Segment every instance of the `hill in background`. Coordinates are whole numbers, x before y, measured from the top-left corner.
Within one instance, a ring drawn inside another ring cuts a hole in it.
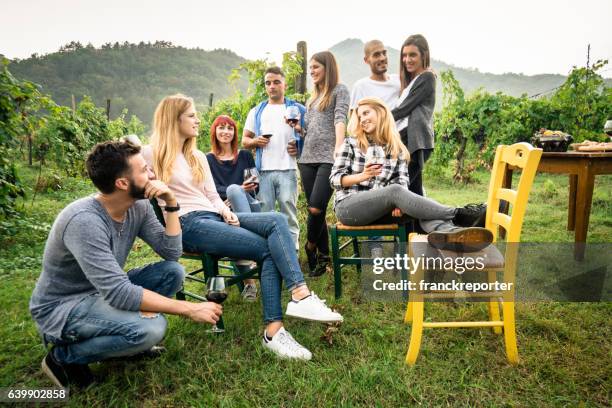
[[[432,58],[432,66],[435,72],[440,72],[444,70],[451,70],[467,94],[481,87],[492,93],[499,91],[512,96],[520,96],[524,93],[533,95],[549,91],[565,82],[566,77],[561,75],[546,74],[531,76],[520,74],[508,73],[500,75],[488,73],[482,73],[474,69],[460,68]],[[369,68],[363,61],[363,41],[358,39],[347,39],[331,47],[330,51],[336,56],[340,69],[341,81],[351,87],[355,81],[370,74]],[[389,73],[399,73],[399,51],[387,45],[389,65]],[[439,82],[436,89],[437,95],[437,108],[441,108],[442,96],[442,87]]]
[[[125,107],[149,126],[157,103],[166,95],[182,93],[193,97],[198,104],[208,104],[210,93],[214,93],[214,101],[230,96],[233,92],[227,79],[232,70],[246,60],[229,50],[219,49],[208,51],[178,47],[168,42],[159,41],[153,44],[147,43],[134,44],[124,43],[106,44],[99,49],[74,42],[63,47],[58,52],[42,56],[34,55],[28,59],[11,61],[9,68],[16,77],[26,79],[41,85],[44,93],[49,93],[58,104],[71,106],[71,95],[75,95],[78,101],[85,95],[91,96],[96,105],[105,107],[107,98],[111,98],[111,117],[117,117]],[[246,89],[246,79],[237,83],[240,88]]]
[[[34,55],[27,59],[12,61],[9,68],[15,76],[41,84],[44,92],[50,94],[57,103],[70,106],[72,94],[79,100],[85,95],[90,95],[98,106],[106,106],[106,99],[111,98],[111,117],[116,117],[125,108],[140,118],[146,125],[150,125],[155,107],[162,97],[179,92],[194,97],[198,105],[208,104],[209,94],[214,93],[214,101],[230,96],[234,92],[227,79],[232,70],[246,60],[227,48],[207,51],[176,46],[163,40],[152,44],[108,43],[99,48],[74,42],[63,47],[57,52],[42,56]],[[461,68],[433,59],[432,64],[436,72],[450,69],[467,93],[481,87],[492,93],[499,91],[512,96],[533,95],[550,91],[564,82],[566,76],[545,74],[532,76],[509,73],[501,75],[482,73],[477,70]],[[348,39],[329,48],[335,55],[340,66],[341,80],[350,87],[357,79],[369,75],[369,68],[363,61],[363,42],[358,39]],[[399,51],[388,47],[390,73],[398,73]],[[437,84],[437,109],[442,106],[442,86]],[[236,84],[238,89],[245,91],[248,84],[244,78]],[[612,80],[607,79],[608,85],[612,85]]]

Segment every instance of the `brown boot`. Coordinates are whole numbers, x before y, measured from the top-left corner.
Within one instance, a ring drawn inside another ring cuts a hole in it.
[[[457,252],[476,252],[483,249],[492,243],[493,235],[488,229],[476,227],[464,228],[457,227],[447,231],[433,231],[427,235],[429,244],[435,248],[445,250],[451,250]]]

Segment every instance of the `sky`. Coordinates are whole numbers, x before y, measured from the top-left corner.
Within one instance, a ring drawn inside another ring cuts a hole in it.
[[[107,42],[132,42],[164,40],[189,48],[196,47],[204,49],[227,48],[248,59],[267,58],[277,62],[284,51],[295,50],[298,40],[307,41],[309,54],[324,50],[347,38],[380,39],[387,45],[397,49],[410,34],[421,33],[428,39],[432,57],[459,67],[476,68],[483,72],[501,73],[512,72],[533,75],[543,73],[567,74],[574,65],[585,66],[587,59],[587,45],[591,44],[591,62],[601,59],[611,60],[602,75],[612,78],[612,0],[555,1],[543,0],[443,0],[417,1],[311,0],[307,1],[285,0],[176,0],[108,0],[92,2],[84,0],[0,0],[0,53],[9,58],[26,58],[34,53],[43,54],[57,51],[59,47],[71,41],[90,42],[97,47]]]

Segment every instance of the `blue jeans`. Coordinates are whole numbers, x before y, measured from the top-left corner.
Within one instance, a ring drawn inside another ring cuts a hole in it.
[[[262,211],[267,212],[275,211],[277,201],[278,201],[280,212],[287,217],[289,229],[292,238],[295,245],[295,249],[299,249],[299,226],[297,218],[297,201],[298,197],[297,180],[297,174],[296,170],[274,170],[270,171],[260,171],[260,184],[258,197],[262,203]]]
[[[236,184],[233,184],[227,187],[226,192],[227,199],[230,201],[233,212],[238,213],[261,212],[261,208],[259,203],[255,203],[255,198],[249,193],[243,190],[241,186]]]
[[[164,316],[159,314],[153,317],[143,317],[140,312],[120,310],[109,305],[100,294],[92,294],[84,299],[73,308],[63,329],[61,340],[45,334],[46,340],[56,345],[54,352],[55,360],[63,364],[86,364],[115,357],[129,356],[147,350],[161,341],[165,334],[167,322]],[[184,269],[177,261],[164,261],[128,271],[128,277],[132,283],[167,297],[172,297],[183,286]]]
[[[246,259],[261,262],[262,268],[260,273],[264,323],[282,320],[281,291],[281,284],[284,279],[286,289],[290,291],[305,284],[288,228],[286,217],[276,212],[260,213],[236,213],[240,222],[240,227],[232,226],[224,222],[220,215],[212,212],[202,211],[192,211],[180,217],[184,250],[191,252],[205,252],[213,255],[226,256],[238,259]]]

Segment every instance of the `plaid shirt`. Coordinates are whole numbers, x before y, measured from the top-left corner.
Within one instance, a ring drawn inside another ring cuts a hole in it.
[[[332,188],[336,189],[335,196],[334,207],[345,198],[356,193],[384,187],[391,184],[400,184],[408,189],[408,164],[402,152],[397,159],[393,159],[388,153],[380,175],[348,187],[343,187],[341,183],[342,176],[362,173],[365,167],[366,155],[362,153],[357,144],[357,139],[352,137],[347,137],[335,158],[335,162],[330,175],[330,181]]]

